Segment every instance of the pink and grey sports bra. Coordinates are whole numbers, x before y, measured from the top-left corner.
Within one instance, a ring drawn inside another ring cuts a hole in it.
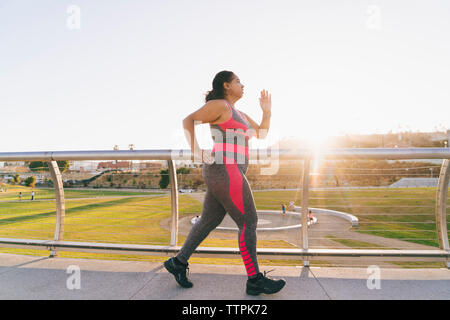
[[[214,143],[212,151],[213,155],[218,152],[222,153],[224,157],[236,159],[237,154],[244,155],[247,160],[248,156],[248,140],[254,136],[251,126],[244,114],[240,112],[236,109],[232,108],[228,101],[225,101],[231,112],[231,117],[226,121],[216,124],[210,124],[210,127]]]

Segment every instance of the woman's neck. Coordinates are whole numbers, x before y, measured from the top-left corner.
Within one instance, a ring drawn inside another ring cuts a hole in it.
[[[231,97],[225,97],[225,101],[226,99],[232,107],[235,108],[235,104],[238,99]]]

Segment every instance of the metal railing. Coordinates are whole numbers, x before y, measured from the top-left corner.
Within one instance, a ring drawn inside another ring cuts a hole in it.
[[[178,189],[175,160],[192,160],[191,150],[174,150],[87,151],[24,152],[12,153],[0,153],[0,161],[47,161],[54,185],[56,197],[56,224],[54,234],[54,240],[0,238],[0,246],[5,247],[43,249],[50,250],[52,256],[56,256],[58,250],[65,251],[73,251],[159,255],[169,255],[178,252]],[[73,160],[77,161],[96,160],[166,160],[168,165],[171,193],[171,234],[169,246],[63,241],[64,231],[65,205],[64,190],[60,171],[56,162],[60,160]],[[450,269],[450,249],[447,228],[447,196],[450,174],[450,148],[399,148],[389,149],[374,148],[370,149],[331,149],[325,150],[319,154],[307,149],[253,149],[249,151],[250,160],[267,160],[271,161],[296,160],[303,160],[301,219],[302,225],[307,226],[307,215],[310,186],[311,163],[315,158],[339,160],[347,159],[370,160],[443,159],[436,194],[435,218],[439,245],[439,249],[433,250],[390,250],[368,249],[317,249],[309,248],[308,241],[308,228],[301,228],[302,247],[297,249],[261,248],[257,249],[258,255],[268,258],[302,259],[307,266],[311,258],[324,257],[408,257],[437,258],[445,262]],[[216,247],[198,247],[194,255],[204,256],[237,257],[240,253],[238,248]]]

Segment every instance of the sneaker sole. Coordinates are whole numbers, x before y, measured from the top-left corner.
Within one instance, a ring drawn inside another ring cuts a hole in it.
[[[286,283],[282,283],[284,284],[279,288],[273,291],[264,292],[264,291],[248,289],[247,288],[246,292],[248,295],[252,295],[254,296],[262,294],[260,293],[269,294],[274,294],[282,290],[284,287]]]
[[[194,285],[188,286],[183,286],[178,280],[176,276],[176,272],[171,265],[169,261],[171,260],[168,260],[164,262],[164,266],[168,272],[172,274],[174,277],[176,281],[181,287],[186,288],[190,288]]]

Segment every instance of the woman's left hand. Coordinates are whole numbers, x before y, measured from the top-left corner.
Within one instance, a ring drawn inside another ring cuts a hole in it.
[[[270,113],[271,111],[271,94],[269,94],[267,90],[262,90],[261,93],[261,97],[259,98],[260,102],[261,110],[262,108],[263,113]]]

